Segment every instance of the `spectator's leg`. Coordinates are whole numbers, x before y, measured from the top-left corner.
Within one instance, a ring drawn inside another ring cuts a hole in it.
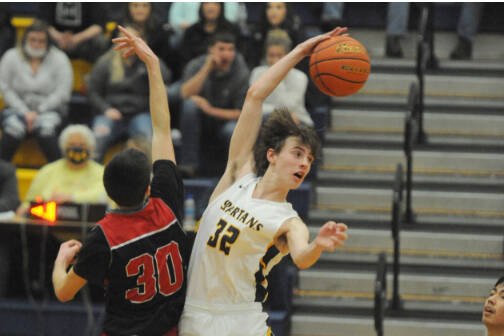
[[[95,158],[96,161],[102,163],[106,153],[107,149],[112,142],[117,136],[119,132],[119,123],[112,120],[108,118],[103,115],[99,115],[94,118],[93,123],[93,131],[96,139]]]
[[[48,162],[52,162],[60,158],[61,156],[58,146],[58,137],[57,130],[61,123],[61,117],[59,113],[51,111],[41,114],[35,119],[34,126],[34,135],[38,143]]]
[[[344,6],[344,2],[324,2],[323,6],[321,18],[322,23],[321,24],[321,28],[323,32],[329,31],[340,25],[342,20]]]
[[[194,102],[190,99],[185,99],[182,105],[181,125],[182,139],[182,149],[181,166],[187,166],[189,171],[185,172],[191,174],[190,170],[196,171],[199,161],[200,140],[201,126],[201,112]]]
[[[0,158],[6,161],[11,161],[19,146],[25,137],[27,133],[26,128],[26,123],[23,117],[18,114],[12,109],[6,109],[3,111],[2,134],[0,144]]]
[[[455,48],[449,56],[453,59],[470,59],[472,56],[472,44],[476,35],[483,10],[483,3],[472,3],[468,2],[462,4],[461,12],[459,18],[457,28],[458,42]]]
[[[387,16],[386,33],[386,56],[399,58],[403,56],[403,54],[400,43],[400,38],[406,34],[407,30],[407,26],[409,18],[409,3],[399,2],[395,2],[393,3],[389,3],[388,8]]]
[[[149,113],[140,113],[131,119],[128,126],[128,136],[130,138],[139,136],[147,138],[150,142],[152,139],[153,132],[152,129],[152,123],[151,118]]]

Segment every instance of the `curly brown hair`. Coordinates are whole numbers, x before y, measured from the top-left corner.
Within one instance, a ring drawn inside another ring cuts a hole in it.
[[[292,118],[288,108],[281,108],[275,110],[263,125],[259,133],[258,139],[254,145],[253,152],[255,164],[255,172],[257,176],[263,176],[269,165],[266,154],[270,147],[277,153],[281,151],[287,138],[291,136],[298,137],[303,144],[308,146],[311,150],[312,154],[315,160],[318,155],[320,147],[320,140],[314,129],[308,126],[301,124],[297,125]]]

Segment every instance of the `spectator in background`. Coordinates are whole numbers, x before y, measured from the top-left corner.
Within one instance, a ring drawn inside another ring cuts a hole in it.
[[[52,46],[49,36],[47,23],[36,21],[27,28],[21,42],[21,47],[8,50],[0,61],[0,90],[6,105],[2,117],[2,137],[0,141],[0,158],[10,161],[24,138],[30,134],[34,135],[45,156],[49,162],[58,159],[60,155],[57,143],[58,130],[64,117],[71,94],[73,81],[72,67],[68,58],[64,53]]]
[[[103,176],[103,166],[90,159],[95,147],[95,139],[93,133],[87,126],[81,125],[70,125],[63,130],[59,138],[59,145],[61,150],[64,154],[64,158],[46,165],[40,169],[31,184],[23,202],[17,210],[17,215],[22,216],[26,214],[29,208],[30,202],[35,200],[37,197],[41,197],[43,201],[55,201],[59,203],[67,202],[88,203],[105,203],[109,202],[102,182]]]
[[[280,28],[284,30],[288,33],[293,45],[297,45],[305,39],[305,33],[302,27],[300,19],[292,13],[292,11],[288,3],[282,2],[269,2],[264,5],[261,19],[257,26],[253,30],[249,47],[250,47],[246,54],[248,66],[251,68],[258,66],[265,52],[264,43],[269,30]]]
[[[308,78],[306,74],[297,69],[293,68],[289,72],[270,95],[266,98],[262,105],[263,119],[269,117],[274,110],[285,106],[291,113],[292,118],[297,124],[302,123],[309,126],[313,126],[313,122],[305,106],[305,98],[308,82]],[[292,43],[286,31],[279,29],[269,30],[265,44],[266,51],[265,54],[267,65],[262,65],[253,69],[250,79],[250,85],[265,72],[271,66],[287,54],[291,49]]]
[[[450,55],[450,59],[461,60],[471,59],[472,55],[472,44],[476,35],[481,17],[483,7],[483,3],[473,3],[467,2],[462,4],[460,15],[458,19],[457,29],[458,43]],[[388,5],[386,33],[386,51],[385,53],[387,57],[399,58],[403,58],[403,52],[400,43],[400,39],[406,34],[409,17],[409,3],[399,2],[393,2]]]
[[[49,23],[50,27],[49,31],[52,38],[58,47],[63,50],[72,58],[82,58],[90,62],[94,62],[99,56],[105,52],[110,42],[104,35],[107,16],[106,7],[102,4],[96,2],[92,3],[82,2],[49,2],[40,4],[39,17]]]
[[[169,40],[170,33],[169,32],[155,14],[156,4],[149,2],[131,2],[126,4],[123,16],[119,23],[123,26],[129,26],[135,29],[146,42],[156,55],[161,58],[171,71],[175,71],[180,67],[178,59],[178,56],[167,41]],[[117,27],[112,34],[114,38],[119,35],[119,31]]]
[[[199,13],[199,20],[185,30],[180,47],[180,55],[184,65],[198,56],[206,54],[208,47],[208,42],[213,35],[219,31],[225,31],[230,32],[235,36],[235,40],[238,41],[241,35],[240,29],[234,24],[227,20],[225,16],[225,8],[221,2],[204,2],[200,4]]]
[[[218,137],[228,144],[236,123],[248,88],[249,70],[241,54],[235,51],[235,35],[230,32],[220,32],[212,36],[207,54],[199,56],[187,64],[184,70],[183,81],[181,88],[181,96],[184,100],[182,109],[181,120],[182,144],[183,149],[180,168],[187,175],[194,175],[198,164],[200,136]],[[211,135],[200,134],[202,119],[208,124],[212,125],[215,133]]]
[[[14,46],[15,38],[15,32],[10,22],[12,17],[8,3],[0,3],[0,58],[4,53],[4,52]]]
[[[100,58],[93,67],[91,71],[88,88],[89,101],[96,114],[93,121],[93,128],[97,143],[95,157],[99,162],[103,161],[107,148],[113,143],[125,135],[129,137],[143,136],[151,141],[152,135],[151,118],[149,112],[149,96],[147,70],[145,64],[138,59],[136,55],[132,55],[126,58],[121,57],[124,51],[116,51],[111,49]],[[164,83],[169,84],[171,75],[169,69],[160,61]],[[136,31],[130,26],[128,30],[138,35]]]
[[[8,162],[0,160],[0,216],[3,218],[9,218],[14,216],[14,212],[19,204],[19,198],[18,185],[15,166]],[[13,233],[4,230],[0,238],[0,265],[2,272],[0,272],[0,298],[4,298],[8,294],[10,294],[8,290],[8,283],[10,271],[12,248]]]
[[[177,48],[180,44],[185,31],[189,27],[197,22],[201,3],[195,2],[173,2],[170,7],[168,21],[174,32],[171,39],[172,48]],[[246,26],[247,14],[247,10],[244,3],[230,2],[224,2],[224,14],[226,19],[230,22],[237,25],[242,29]]]
[[[497,281],[485,302],[485,303],[482,315],[482,321],[487,329],[487,336],[500,336],[504,335],[504,277],[500,277]]]
[[[321,18],[321,26],[322,32],[326,32],[331,30],[335,27],[340,26],[342,21],[344,6],[344,2],[324,2],[323,4]]]

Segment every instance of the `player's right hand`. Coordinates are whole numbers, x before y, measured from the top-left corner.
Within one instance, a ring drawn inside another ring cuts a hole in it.
[[[57,260],[58,260],[62,262],[67,266],[71,264],[75,261],[75,257],[76,255],[80,250],[82,246],[82,243],[77,240],[73,239],[60,244],[60,248],[58,253]]]
[[[348,227],[343,223],[336,223],[332,221],[327,222],[321,227],[317,236],[315,239],[315,244],[325,251],[333,252],[337,246],[343,246],[344,242],[348,237],[346,233]]]

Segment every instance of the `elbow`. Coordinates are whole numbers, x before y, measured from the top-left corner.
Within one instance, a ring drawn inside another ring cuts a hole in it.
[[[254,100],[263,101],[264,99],[265,98],[261,96],[259,92],[259,89],[255,83],[248,89],[246,99],[249,100]]]
[[[65,293],[62,291],[55,290],[55,295],[56,297],[59,301],[64,303],[65,302],[71,301],[74,297],[74,296],[67,293]]]
[[[300,259],[295,257],[291,255],[292,259],[294,263],[297,267],[298,269],[303,270],[307,269],[311,267],[313,263],[309,261]]]

